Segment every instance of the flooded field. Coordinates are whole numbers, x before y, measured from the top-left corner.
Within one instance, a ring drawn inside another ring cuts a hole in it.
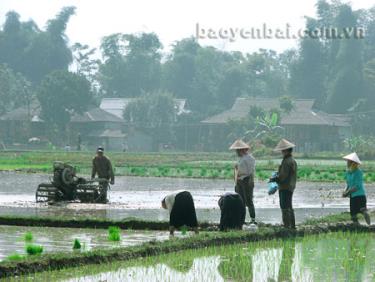
[[[98,281],[184,281],[254,281],[258,282],[279,281],[374,281],[375,267],[373,263],[375,256],[375,238],[373,234],[354,234],[333,233],[324,235],[307,237],[295,240],[259,242],[254,243],[187,251],[123,263],[115,263],[99,266],[87,266],[74,269],[42,273],[16,279],[13,281],[68,281],[75,282]]]
[[[185,189],[191,191],[194,198],[198,214],[200,220],[205,221],[217,222],[219,218],[219,213],[217,202],[222,193],[233,190],[233,181],[219,180],[160,178],[117,177],[115,185],[111,187],[110,196],[110,201],[109,205],[92,204],[64,203],[52,206],[35,203],[35,191],[38,184],[49,181],[49,175],[39,174],[26,174],[2,172],[0,176],[2,180],[2,185],[0,189],[0,214],[14,215],[63,216],[120,219],[127,217],[133,217],[157,220],[168,220],[168,213],[160,208],[160,201],[166,194],[176,190]],[[344,184],[299,182],[294,197],[294,205],[297,211],[297,222],[313,216],[318,216],[348,210],[348,199],[340,197]],[[254,194],[254,199],[257,210],[257,217],[262,221],[272,223],[281,221],[277,195],[267,196],[267,182],[257,182]],[[367,186],[369,203],[368,207],[374,207],[375,185]]]
[[[74,240],[77,239],[81,242],[83,250],[87,251],[96,248],[111,248],[136,245],[147,241],[156,240],[165,240],[169,238],[168,232],[141,231],[121,230],[121,241],[117,242],[112,242],[108,240],[108,231],[101,229],[81,229],[37,227],[24,227],[0,226],[0,261],[4,259],[11,254],[25,254],[25,242],[24,238],[26,233],[30,231],[34,238],[32,243],[43,246],[45,252],[71,252],[72,250]]]

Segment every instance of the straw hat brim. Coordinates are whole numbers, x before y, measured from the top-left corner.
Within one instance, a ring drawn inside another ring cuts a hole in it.
[[[250,149],[250,146],[243,141],[239,139],[240,140],[236,140],[230,147],[229,150],[235,150],[246,149]]]
[[[296,147],[296,145],[292,143],[285,139],[282,139],[277,145],[274,149],[274,151],[281,151],[291,149],[295,147]]]
[[[352,161],[358,164],[362,164],[362,163],[357,154],[358,153],[353,152],[355,153],[352,153],[343,157],[343,159],[347,160]]]

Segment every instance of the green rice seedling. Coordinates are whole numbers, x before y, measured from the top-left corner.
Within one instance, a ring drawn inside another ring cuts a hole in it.
[[[43,253],[43,248],[44,250],[43,246],[30,244],[28,245],[26,245],[26,253],[29,255],[39,255]]]
[[[80,242],[79,239],[75,239],[73,245],[73,250],[80,250],[81,248],[82,247]]]
[[[32,242],[33,240],[33,234],[30,232],[26,232],[24,236],[24,241],[27,242]]]
[[[11,255],[7,256],[6,260],[9,261],[19,261],[25,258],[25,256],[17,253],[12,253],[14,254],[9,254]]]
[[[193,175],[193,170],[190,168],[188,168],[187,171],[187,175],[188,177],[192,177]]]
[[[111,241],[120,241],[121,239],[121,229],[119,227],[115,226],[110,226],[108,230],[108,239]]]
[[[186,226],[182,226],[180,230],[181,230],[181,234],[184,236],[187,235],[188,228]]]
[[[206,167],[202,167],[200,170],[200,176],[203,177],[207,175],[207,168]]]

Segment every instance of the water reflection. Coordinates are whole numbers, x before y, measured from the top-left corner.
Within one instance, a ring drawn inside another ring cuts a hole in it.
[[[52,280],[69,279],[64,281],[80,282],[93,281],[221,281],[241,281],[272,282],[296,281],[300,282],[309,281],[374,281],[375,265],[375,250],[374,235],[368,234],[344,234],[340,233],[294,240],[265,242],[246,245],[239,245],[181,252],[134,262],[130,268],[128,263],[122,263],[101,266],[101,268],[91,267],[79,270],[80,274],[67,276],[66,272],[53,272]],[[38,276],[36,280],[43,280],[48,276]]]

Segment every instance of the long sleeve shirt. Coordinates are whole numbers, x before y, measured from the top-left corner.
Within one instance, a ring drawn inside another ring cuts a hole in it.
[[[355,169],[357,170],[349,171],[347,172],[345,178],[346,178],[347,186],[350,189],[354,188],[357,190],[356,191],[351,193],[350,196],[351,198],[359,196],[365,196],[366,194],[365,188],[363,182],[363,173],[361,169]]]
[[[297,175],[297,164],[293,157],[291,155],[284,158],[280,166],[279,165],[278,176],[276,179],[276,183],[277,182],[279,186],[279,190],[287,190],[292,192],[294,191],[296,187]]]
[[[101,178],[102,178],[114,181],[114,173],[112,165],[110,159],[105,156],[101,157],[97,156],[93,158],[92,166],[92,170],[91,177],[95,179],[96,173],[100,179]]]
[[[245,154],[245,155],[241,157],[238,163],[238,179],[242,180],[247,177],[251,176],[254,177],[255,173],[255,164],[256,166],[255,158],[250,154]]]

